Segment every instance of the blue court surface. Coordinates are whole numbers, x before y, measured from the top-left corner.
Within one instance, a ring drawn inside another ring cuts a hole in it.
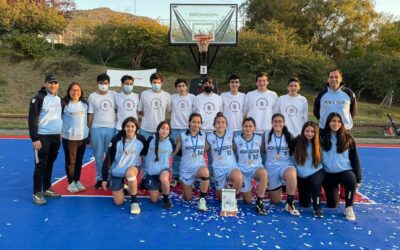
[[[30,139],[10,139],[2,138],[0,144],[0,249],[310,249],[400,249],[400,148],[359,147],[359,151],[363,168],[363,181],[359,192],[370,200],[354,205],[357,220],[353,222],[346,221],[343,216],[344,204],[336,209],[324,208],[324,219],[313,219],[311,208],[301,210],[301,217],[293,217],[283,211],[283,204],[269,207],[269,213],[266,217],[255,214],[254,207],[239,202],[239,217],[219,217],[220,204],[211,197],[207,199],[210,211],[203,213],[197,212],[195,203],[185,203],[177,194],[173,195],[173,208],[167,212],[163,210],[160,203],[152,205],[148,198],[139,198],[142,212],[139,216],[130,215],[128,201],[121,208],[114,205],[111,197],[80,197],[66,196],[56,200],[49,200],[46,206],[35,206],[32,202],[32,192],[33,154]],[[54,182],[65,176],[63,154],[61,150],[53,172]],[[89,147],[84,162],[90,162],[91,150]]]

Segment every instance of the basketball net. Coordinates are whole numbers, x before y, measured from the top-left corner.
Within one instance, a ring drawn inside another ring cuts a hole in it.
[[[210,43],[213,39],[212,40],[212,35],[206,34],[196,34],[195,36],[194,34],[194,39],[195,39],[197,44],[199,48],[199,52],[206,52],[208,51],[208,47]]]

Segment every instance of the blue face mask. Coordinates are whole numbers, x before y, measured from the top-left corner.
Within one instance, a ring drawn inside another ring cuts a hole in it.
[[[161,84],[152,84],[152,90],[157,91],[161,90]]]
[[[133,85],[123,85],[123,91],[128,94],[132,92],[133,90]]]

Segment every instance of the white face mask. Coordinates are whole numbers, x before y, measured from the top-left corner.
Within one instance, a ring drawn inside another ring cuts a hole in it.
[[[98,84],[98,89],[103,92],[107,92],[109,87],[109,85],[105,84]]]
[[[131,85],[123,85],[123,91],[128,94],[130,94],[133,90],[133,86]]]
[[[155,91],[160,91],[161,89],[161,84],[152,84],[152,89]]]

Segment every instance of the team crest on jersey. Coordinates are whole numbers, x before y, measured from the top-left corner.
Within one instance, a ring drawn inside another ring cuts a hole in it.
[[[296,107],[292,105],[291,105],[287,107],[285,111],[286,111],[286,113],[290,116],[294,116],[296,115],[298,111]]]
[[[108,147],[112,147],[113,143],[112,145],[112,142],[110,142]]]
[[[132,100],[128,99],[124,101],[123,106],[126,111],[133,111],[134,107],[135,109],[135,104]]]
[[[186,100],[179,100],[177,104],[178,105],[176,105],[179,110],[184,111],[188,109],[190,105],[189,104]]]
[[[261,110],[265,110],[268,106],[268,101],[264,98],[259,98],[258,100],[257,98],[256,104],[257,108]]]
[[[32,99],[31,103],[34,104],[36,101],[36,99]]]
[[[230,101],[229,108],[232,112],[236,112],[240,111],[241,107],[240,103],[236,101],[232,101],[231,103]]]
[[[212,114],[215,110],[216,109],[214,104],[210,102],[207,102],[204,104],[204,108],[203,108],[206,113],[208,114]]]
[[[154,109],[160,109],[162,107],[162,103],[160,99],[156,98],[152,99],[151,103],[151,107]]]
[[[184,141],[187,142],[190,140],[187,138],[185,138]]]
[[[110,100],[102,100],[100,103],[100,107],[102,111],[110,111],[108,110],[112,109],[112,104]]]

